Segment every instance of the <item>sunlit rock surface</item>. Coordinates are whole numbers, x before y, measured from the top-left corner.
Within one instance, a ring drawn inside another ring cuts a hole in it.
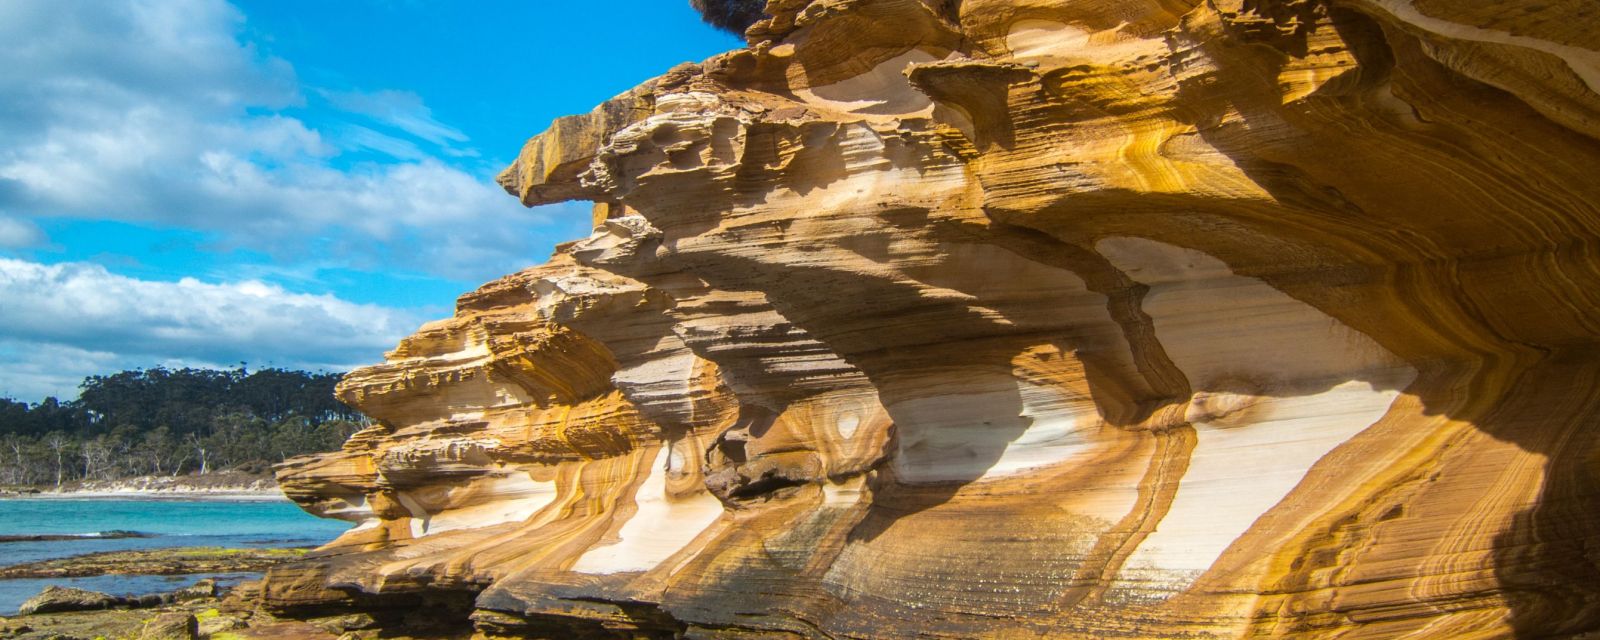
[[[1600,628],[1600,248],[1600,6],[1588,0],[1485,2],[1474,0],[772,0],[744,49],[681,67],[532,139],[500,181],[526,204],[593,200],[595,231],[539,265],[462,296],[455,317],[425,326],[377,365],[350,374],[339,393],[377,421],[337,452],[284,464],[283,488],[310,512],[359,524],[310,563],[269,576],[262,597],[279,609],[441,602],[488,637],[896,638],[1241,637],[1445,638],[1562,637]]]

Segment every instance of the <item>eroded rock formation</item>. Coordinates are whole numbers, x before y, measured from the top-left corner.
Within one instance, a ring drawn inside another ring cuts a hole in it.
[[[772,0],[742,49],[680,68],[534,137],[500,181],[526,204],[593,200],[595,231],[538,265],[461,297],[455,317],[426,325],[377,365],[349,375],[340,396],[377,420],[338,452],[289,462],[279,470],[284,490],[311,512],[360,524],[304,565],[269,575],[262,597],[279,609],[433,602],[490,636],[751,638],[1326,637],[1400,638],[1553,637],[1600,629],[1600,392],[1600,210],[1600,7],[1587,0],[1491,2],[1448,0]]]

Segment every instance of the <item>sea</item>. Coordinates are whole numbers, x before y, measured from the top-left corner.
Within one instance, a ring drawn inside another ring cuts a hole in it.
[[[333,539],[349,527],[349,523],[318,518],[283,500],[255,500],[245,501],[154,499],[0,499],[0,535],[75,535],[73,540],[37,542],[0,542],[0,566],[99,552],[174,547],[215,546],[235,548],[297,547],[318,546]],[[171,591],[211,576],[226,584],[254,578],[256,574],[199,574],[182,576],[132,576],[124,575],[70,578],[0,580],[0,616],[14,615],[22,603],[50,585],[67,586],[119,595],[141,595]],[[150,536],[135,538],[96,537],[114,531],[132,531]]]

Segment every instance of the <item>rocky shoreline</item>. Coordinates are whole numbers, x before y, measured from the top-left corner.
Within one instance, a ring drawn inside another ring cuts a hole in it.
[[[307,549],[261,548],[230,549],[214,547],[181,548],[103,552],[0,567],[0,580],[16,579],[67,578],[109,575],[161,575],[165,576],[248,572],[257,573],[277,564],[300,558]]]
[[[257,608],[241,595],[251,593],[253,585],[246,583],[227,591],[205,581],[195,586],[155,597],[137,598],[120,598],[68,589],[56,589],[41,596],[98,608],[75,611],[39,611],[10,618],[0,618],[0,638],[15,640],[351,640],[377,637],[377,621],[370,616],[358,614],[299,620],[282,619]]]
[[[306,621],[286,621],[254,608],[256,583],[247,582],[230,588],[208,578],[193,585],[162,593],[128,597],[52,585],[22,605],[19,615],[0,619],[0,638],[23,640],[128,639],[234,640],[252,638],[336,638],[363,630],[377,625],[370,617],[344,615]],[[259,573],[270,567],[305,556],[307,549],[229,549],[210,547],[107,552],[1,567],[0,579],[61,578],[107,575],[181,575]]]
[[[468,640],[474,636],[470,628],[440,628],[427,611],[417,610],[401,613],[332,611],[319,615],[282,617],[259,606],[259,583],[249,581],[227,590],[210,581],[202,581],[194,586],[163,594],[134,598],[52,587],[36,598],[27,614],[8,618],[0,617],[0,639],[19,640],[370,640],[381,637],[399,640]],[[407,630],[402,635],[394,632],[395,627]]]
[[[115,530],[88,534],[45,534],[23,535],[0,535],[0,543],[29,542],[76,541],[90,539],[114,539],[145,538],[152,537],[151,534],[131,531],[120,531]]]

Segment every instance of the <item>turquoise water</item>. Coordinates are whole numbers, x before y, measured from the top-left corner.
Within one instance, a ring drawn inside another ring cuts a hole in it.
[[[239,502],[160,500],[36,499],[0,499],[0,535],[69,534],[85,535],[108,531],[134,531],[153,535],[147,538],[107,539],[86,538],[66,541],[0,543],[0,566],[106,551],[195,546],[253,547],[293,547],[321,545],[348,529],[349,523],[317,518],[284,501],[243,501]],[[140,595],[177,589],[207,575],[177,577],[153,576],[110,576],[75,579],[27,580],[0,580],[0,615],[12,615],[21,603],[51,583],[111,593]],[[224,578],[243,579],[248,575],[231,575]]]

